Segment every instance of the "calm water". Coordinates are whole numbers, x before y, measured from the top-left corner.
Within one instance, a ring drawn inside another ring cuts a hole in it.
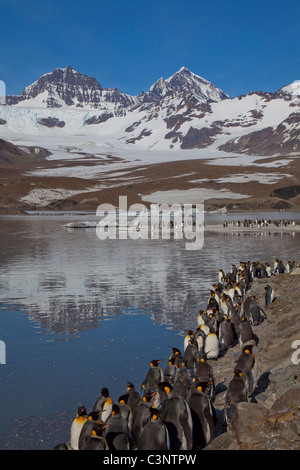
[[[71,420],[80,404],[84,404],[89,412],[102,386],[107,386],[115,400],[126,390],[126,383],[129,379],[139,389],[152,359],[163,359],[163,369],[171,352],[170,345],[182,348],[184,329],[195,327],[198,308],[205,307],[210,286],[216,281],[219,268],[229,271],[232,263],[250,259],[271,262],[278,257],[298,261],[300,234],[241,235],[205,234],[204,247],[198,251],[187,251],[183,240],[99,240],[94,229],[66,229],[63,224],[76,220],[95,220],[94,216],[39,216],[0,217],[0,338],[6,344],[6,364],[0,364],[0,410],[1,414],[0,449],[51,449],[56,444],[68,440]],[[241,220],[246,217],[235,215]]]

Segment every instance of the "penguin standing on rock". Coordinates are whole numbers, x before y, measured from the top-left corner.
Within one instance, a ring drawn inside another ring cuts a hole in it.
[[[232,418],[237,406],[241,402],[247,402],[248,400],[247,391],[247,387],[241,371],[237,367],[233,373],[233,377],[229,383],[225,396],[224,415],[226,424],[229,429],[231,422]]]
[[[167,398],[163,414],[163,420],[168,430],[170,439],[170,450],[191,450],[193,445],[192,436],[192,419],[190,409],[186,401],[177,395],[172,386],[167,382],[162,382],[157,386],[166,394]]]
[[[139,439],[138,446],[138,450],[148,450],[159,451],[170,450],[170,444],[169,433],[167,428],[162,419],[161,412],[155,408],[151,408],[150,411],[151,417],[151,421],[146,424],[142,433]]]
[[[274,289],[269,285],[265,285],[265,306],[266,308],[270,306],[271,305],[273,301],[275,296],[274,293]]]
[[[251,397],[255,389],[257,382],[258,369],[258,365],[256,357],[252,352],[253,346],[252,344],[245,344],[241,354],[237,360],[233,371],[240,371],[245,379],[247,390],[248,397]]]
[[[243,316],[239,325],[237,329],[239,343],[242,347],[243,345],[243,344],[253,340],[253,332],[251,324],[249,322],[245,316]]]
[[[69,440],[72,450],[79,450],[79,438],[83,427],[87,420],[87,414],[86,409],[84,406],[80,406],[77,410],[77,414],[75,418],[73,420],[71,425],[70,434],[70,440]]]
[[[252,325],[258,325],[263,319],[262,315],[261,314],[262,309],[261,308],[259,305],[259,301],[256,299],[255,298],[255,302],[251,302],[249,306],[248,313],[248,318]]]
[[[220,325],[219,332],[219,340],[220,346],[222,350],[226,350],[233,346],[234,338],[234,331],[232,326],[231,319],[225,315],[224,314],[223,319],[223,320]]]
[[[209,397],[211,401],[214,399],[215,391],[215,382],[213,370],[212,366],[207,361],[207,356],[204,352],[203,354],[199,356],[197,363],[194,370],[194,376],[192,381],[192,385],[198,382],[206,383],[205,392]]]
[[[197,382],[194,388],[192,390],[188,402],[189,407],[190,407],[193,425],[193,449],[201,449],[207,446],[215,437],[214,420],[213,412],[210,400],[208,396],[205,392],[207,386],[207,382]]]

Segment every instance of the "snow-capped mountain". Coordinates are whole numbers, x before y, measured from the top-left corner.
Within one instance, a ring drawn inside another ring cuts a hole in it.
[[[64,69],[59,68],[50,73],[44,75],[31,85],[26,87],[20,95],[7,97],[5,106],[0,106],[0,135],[12,139],[14,135],[47,136],[82,136],[103,142],[106,147],[117,148],[166,151],[172,150],[207,149],[215,151],[235,152],[253,155],[292,155],[300,152],[300,125],[299,118],[300,96],[300,81],[296,81],[273,93],[259,91],[232,98],[208,81],[183,67],[171,77],[158,79],[147,92],[142,92],[137,96],[131,96],[113,88],[103,88],[95,78],[86,76],[69,66]]]
[[[169,78],[165,80],[162,77],[153,84],[147,93],[141,93],[139,96],[140,101],[145,102],[153,102],[158,103],[165,98],[168,94],[172,96],[172,98],[179,98],[183,96],[193,97],[198,101],[218,101],[229,98],[224,92],[205,79],[196,75],[183,66],[181,69]]]
[[[31,85],[26,87],[22,93],[18,96],[8,96],[6,100],[7,104],[12,105],[16,105],[51,108],[72,107],[87,108],[104,108],[108,105],[113,103],[115,107],[127,107],[136,103],[134,98],[121,92],[115,88],[111,88],[103,89],[96,79],[82,74],[77,71],[70,66],[63,69],[59,67],[52,72],[44,75]]]

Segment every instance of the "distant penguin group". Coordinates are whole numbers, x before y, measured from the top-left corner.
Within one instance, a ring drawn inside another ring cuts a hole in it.
[[[107,387],[102,387],[90,412],[83,405],[79,407],[71,423],[69,439],[66,443],[55,445],[54,450],[166,450],[177,451],[200,450],[206,447],[216,436],[217,415],[214,406],[216,387],[213,369],[215,362],[231,348],[238,346],[241,352],[233,365],[232,377],[226,388],[224,410],[224,422],[229,430],[238,403],[250,400],[256,390],[258,375],[258,362],[253,350],[256,344],[253,328],[266,319],[266,314],[255,295],[249,295],[248,291],[256,278],[265,278],[264,308],[269,308],[275,300],[275,294],[269,278],[292,270],[296,265],[290,262],[286,266],[277,259],[271,270],[271,264],[258,262],[240,262],[238,266],[232,265],[231,270],[226,273],[220,268],[217,282],[210,291],[205,310],[199,310],[195,320],[195,328],[185,331],[182,348],[173,347],[163,369],[161,358],[151,360],[139,390],[128,380],[126,390],[122,391],[117,401],[113,400]]]

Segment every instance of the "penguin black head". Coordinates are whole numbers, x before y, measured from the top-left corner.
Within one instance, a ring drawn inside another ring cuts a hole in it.
[[[156,420],[160,418],[162,418],[161,412],[158,409],[154,408],[150,408],[151,421],[152,420]]]
[[[206,389],[211,382],[200,382],[200,381],[196,383],[195,387],[198,391],[203,392],[205,392]]]
[[[135,387],[133,383],[132,385],[132,383],[128,381],[127,384],[127,390],[135,390]]]
[[[174,347],[171,347],[172,350],[174,355],[181,355],[181,353],[179,349]]]
[[[77,413],[78,417],[83,416],[87,414],[86,409],[84,406],[80,406],[77,410]]]
[[[95,426],[94,427],[92,431],[92,435],[95,436],[101,437],[103,436],[103,432],[106,428],[109,425],[105,425],[99,424]]]
[[[161,361],[162,363],[162,359],[160,360],[152,360],[151,363],[150,362],[151,367],[157,367],[160,363]]]
[[[88,419],[92,421],[96,421],[98,420],[101,413],[102,413],[102,409],[101,411],[93,411],[89,413],[88,418]]]
[[[250,354],[252,353],[253,345],[247,345],[243,347],[243,353]]]
[[[233,374],[233,377],[242,378],[243,378],[243,375],[240,369],[236,369]]]
[[[151,402],[151,401],[153,397],[156,393],[157,392],[147,392],[143,394],[142,400],[145,402],[149,402],[147,403]]]
[[[112,407],[112,415],[120,414],[120,408],[117,404],[113,404]]]
[[[186,334],[190,336],[193,335],[193,331],[191,330],[184,330],[188,333]]]
[[[176,360],[177,360],[177,357],[174,355],[173,355],[169,358],[168,363],[170,365],[174,365]]]
[[[171,384],[169,382],[163,381],[164,382],[160,382],[157,386],[160,390],[164,392],[168,395],[173,388]]]
[[[102,396],[107,397],[109,397],[109,392],[108,388],[104,387],[101,389],[101,392]]]
[[[207,353],[204,352],[200,354],[199,357],[199,361],[202,362],[206,362],[207,358]]]
[[[127,395],[129,394],[123,394],[125,395],[121,395],[118,400],[119,403],[122,404],[127,404],[129,396]]]

